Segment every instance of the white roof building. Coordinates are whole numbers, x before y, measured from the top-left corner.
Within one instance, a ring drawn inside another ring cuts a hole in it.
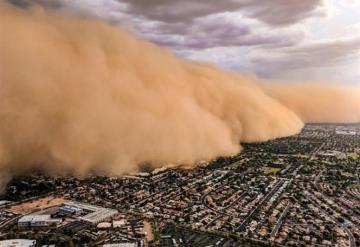
[[[69,206],[77,207],[85,211],[89,211],[91,212],[78,218],[82,220],[94,224],[96,224],[105,221],[109,219],[115,215],[119,213],[118,212],[117,210],[100,207],[99,206],[82,203],[80,202],[68,201],[63,204]]]
[[[106,244],[102,246],[104,247],[136,247],[136,243],[119,243],[115,244]]]
[[[106,229],[110,228],[112,224],[107,222],[102,222],[98,224],[97,227],[97,228],[102,229]]]
[[[4,200],[0,200],[0,206],[2,206],[6,204],[11,203],[11,201]]]
[[[116,228],[122,227],[126,225],[127,224],[127,220],[126,219],[123,219],[119,220],[113,221],[113,227]]]
[[[6,240],[0,241],[0,247],[34,247],[36,243],[36,240],[18,239],[14,239],[10,240]]]
[[[26,215],[24,216],[18,220],[18,225],[21,226],[32,226],[34,227],[39,226],[39,227],[52,225],[56,225],[61,222],[61,219],[57,219],[51,218],[51,215]]]

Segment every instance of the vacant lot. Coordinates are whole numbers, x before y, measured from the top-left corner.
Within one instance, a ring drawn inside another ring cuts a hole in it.
[[[12,206],[9,210],[11,212],[15,214],[26,214],[37,211],[42,210],[46,208],[58,205],[64,202],[64,198],[60,197],[56,197],[51,196],[39,199],[38,199],[24,203]]]

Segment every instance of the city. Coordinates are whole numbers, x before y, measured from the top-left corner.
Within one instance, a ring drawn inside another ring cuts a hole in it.
[[[306,126],[300,134],[263,143],[244,144],[243,150],[239,155],[231,157],[222,157],[192,169],[182,168],[164,168],[152,170],[144,166],[142,172],[121,177],[91,176],[80,178],[69,176],[47,176],[35,171],[32,175],[15,178],[8,186],[0,202],[0,241],[23,241],[24,246],[184,246],[326,246],[360,246],[360,125],[311,124]]]

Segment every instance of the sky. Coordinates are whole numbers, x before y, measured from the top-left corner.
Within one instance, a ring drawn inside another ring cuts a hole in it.
[[[122,27],[148,40],[171,50],[181,57],[188,59],[213,63],[225,69],[255,74],[261,78],[293,80],[312,80],[338,82],[346,84],[360,84],[360,0],[214,0],[61,0],[8,0],[13,3],[22,6],[26,6],[28,2],[36,2],[47,7],[70,11],[84,15],[94,15],[116,26]]]

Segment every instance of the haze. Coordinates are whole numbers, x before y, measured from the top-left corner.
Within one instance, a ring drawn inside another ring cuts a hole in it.
[[[40,7],[21,9],[5,4],[0,4],[0,168],[3,175],[8,177],[37,168],[49,173],[69,172],[79,175],[92,171],[117,175],[137,171],[140,164],[148,163],[155,167],[171,164],[182,165],[195,165],[200,161],[213,159],[219,156],[236,154],[241,150],[240,142],[264,141],[298,133],[306,122],[358,122],[360,118],[360,88],[319,82],[297,82],[289,84],[260,80],[255,76],[223,71],[211,65],[187,61],[179,58],[170,51],[143,40],[119,28],[92,17],[77,16]]]

